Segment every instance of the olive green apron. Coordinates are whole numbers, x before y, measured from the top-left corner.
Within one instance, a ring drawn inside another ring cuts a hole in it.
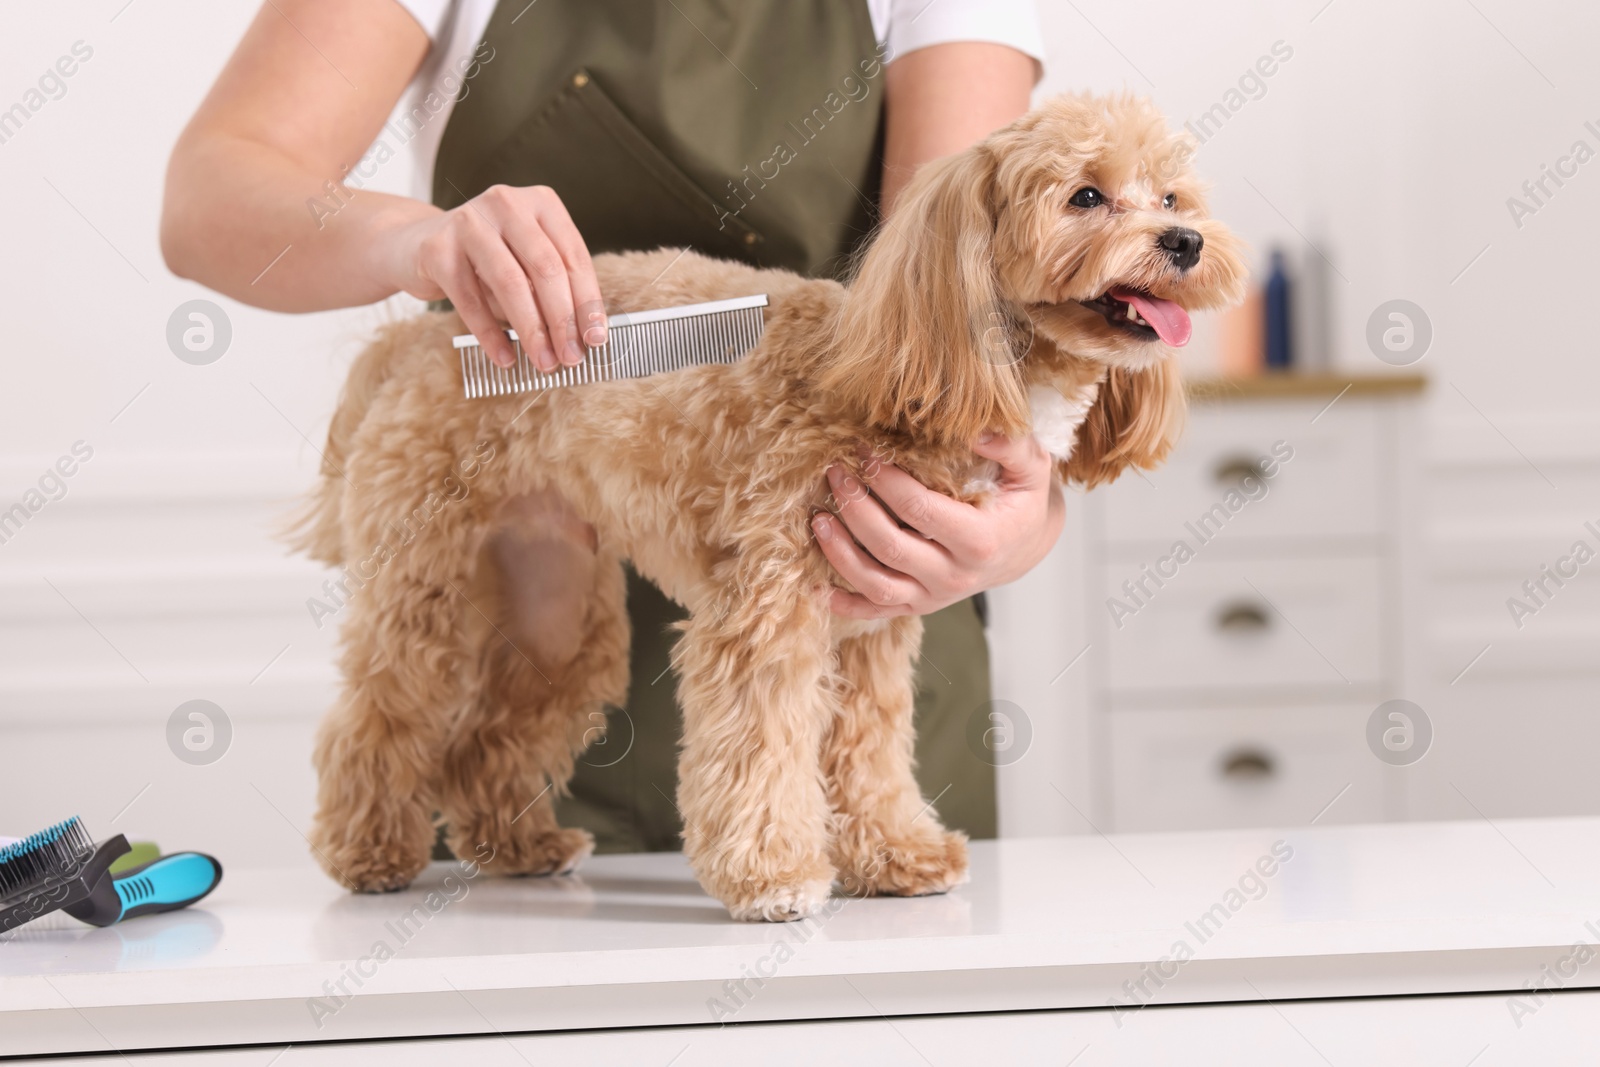
[[[559,194],[592,253],[685,246],[710,255],[821,276],[842,276],[855,245],[870,233],[882,170],[883,60],[862,0],[507,0],[491,16],[483,43],[493,50],[450,116],[438,153],[432,195],[437,206],[453,208],[493,185],[548,185]],[[634,636],[627,709],[609,709],[608,735],[583,755],[557,814],[564,825],[589,828],[600,851],[675,850],[683,827],[675,805],[680,716],[669,661],[673,624],[685,613],[630,570],[628,596]],[[927,617],[924,656],[935,669],[919,669],[916,709],[918,780],[947,825],[984,838],[996,834],[995,769],[967,744],[969,722],[990,700],[987,649],[976,603],[970,600]]]

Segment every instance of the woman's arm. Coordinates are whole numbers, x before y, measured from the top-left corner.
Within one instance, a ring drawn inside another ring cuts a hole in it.
[[[496,324],[510,321],[542,369],[580,361],[578,317],[583,314],[583,341],[602,344],[605,318],[587,250],[561,203],[549,189],[493,188],[449,213],[410,198],[344,188],[342,178],[368,149],[428,51],[428,35],[395,0],[270,0],[262,9],[176,145],[169,165],[161,229],[162,251],[171,270],[251,305],[284,311],[310,311],[375,302],[402,290],[425,300],[448,297],[497,360],[509,365],[513,353]],[[332,215],[309,208],[312,200],[341,205]]]
[[[885,162],[881,196],[882,215],[891,216],[896,198],[915,170],[924,163],[963,150],[1028,111],[1031,91],[1038,77],[1038,64],[1031,56],[1005,45],[982,42],[954,42],[922,48],[890,61],[885,70]]]
[[[1064,524],[1064,501],[1051,473],[1051,460],[1031,437],[1013,441],[995,437],[973,443],[975,453],[1001,464],[999,491],[982,507],[973,507],[931,491],[891,464],[869,463],[866,488],[837,467],[827,473],[843,527],[824,514],[814,519],[814,529],[826,558],[860,593],[834,590],[832,607],[837,614],[864,619],[930,612],[1025,574],[1047,554]],[[1026,112],[1037,73],[1036,60],[1008,46],[960,41],[919,49],[891,62],[885,70],[886,146],[882,200],[884,217],[891,217],[894,201],[915,169],[929,160],[959,151]]]
[[[307,311],[375,302],[395,292],[370,261],[373,235],[434,212],[428,205],[386,194],[353,192],[347,206],[318,226],[306,203],[328,198],[327,181],[341,188],[343,176],[373,141],[430,47],[426,33],[395,0],[279,0],[264,5],[176,144],[168,168],[161,231],[163,253],[171,269],[243,302],[280,311]],[[287,246],[291,249],[271,270],[261,273]]]

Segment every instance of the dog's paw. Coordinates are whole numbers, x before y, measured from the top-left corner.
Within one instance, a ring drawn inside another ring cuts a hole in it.
[[[840,863],[840,891],[851,896],[885,895],[898,896],[917,896],[943,893],[969,880],[967,838],[960,832],[937,830],[908,838],[884,839],[862,845],[849,863]]]
[[[738,835],[727,831],[719,838],[711,836],[690,817],[684,833],[684,852],[704,890],[723,904],[734,919],[741,921],[790,922],[815,914],[830,897],[836,871],[829,858],[825,834],[809,834],[805,825],[781,827],[770,821],[759,834]]]
[[[565,875],[576,870],[594,851],[596,841],[588,831],[572,828],[557,828],[536,832],[512,832],[499,839],[470,831],[452,833],[449,842],[452,851],[459,857],[481,863],[484,870],[491,875],[526,876]]]
[[[723,898],[732,918],[741,921],[790,922],[806,918],[816,913],[831,895],[832,878],[744,885],[733,898]]]
[[[322,867],[331,877],[352,891],[362,893],[380,893],[397,891],[406,888],[428,863],[428,855],[390,853],[380,848],[332,847],[314,847],[313,851]]]

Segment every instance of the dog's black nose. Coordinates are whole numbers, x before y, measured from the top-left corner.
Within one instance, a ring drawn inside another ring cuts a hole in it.
[[[1159,242],[1162,248],[1166,250],[1174,265],[1183,271],[1190,269],[1198,262],[1204,241],[1201,234],[1192,229],[1181,227],[1172,227],[1160,235]]]

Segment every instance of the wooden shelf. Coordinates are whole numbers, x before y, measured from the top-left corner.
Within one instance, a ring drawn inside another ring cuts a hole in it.
[[[1214,377],[1192,380],[1187,383],[1187,395],[1194,401],[1218,401],[1291,398],[1332,398],[1348,388],[1348,395],[1398,395],[1419,393],[1427,386],[1427,378],[1423,374],[1401,374],[1351,375],[1315,373],[1281,372],[1245,377]]]

